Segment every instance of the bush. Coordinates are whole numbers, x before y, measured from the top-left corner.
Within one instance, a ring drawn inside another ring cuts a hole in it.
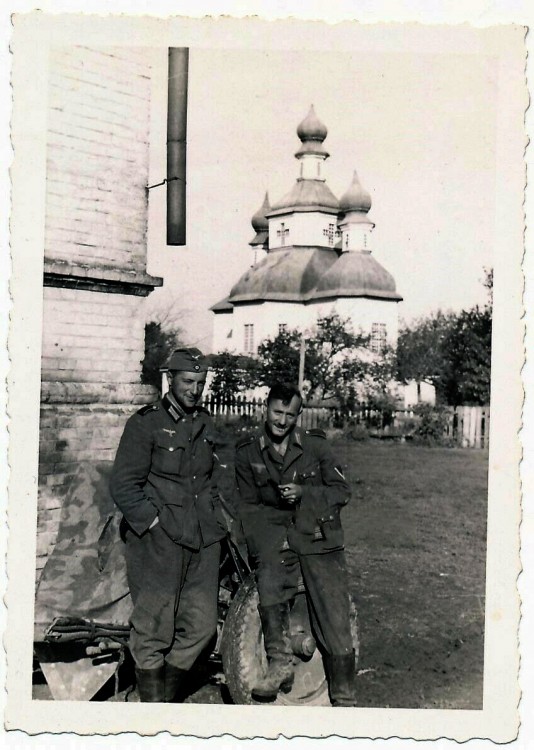
[[[449,422],[449,414],[446,408],[438,407],[425,403],[420,403],[413,409],[418,418],[418,423],[414,432],[414,437],[417,442],[433,445],[450,445],[451,441],[446,434],[446,429]]]
[[[366,441],[370,438],[368,428],[364,424],[355,422],[351,420],[351,421],[345,430],[343,434],[343,438],[348,441]]]
[[[216,429],[220,436],[224,437],[226,442],[232,439],[238,439],[243,437],[249,433],[253,433],[258,427],[257,421],[253,418],[247,415],[214,415],[213,419]]]

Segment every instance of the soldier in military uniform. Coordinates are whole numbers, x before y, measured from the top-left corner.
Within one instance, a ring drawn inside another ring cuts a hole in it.
[[[209,644],[216,631],[220,540],[226,533],[214,479],[214,429],[210,415],[198,405],[206,380],[207,360],[198,349],[185,348],[174,351],[169,361],[169,391],[159,403],[143,407],[128,420],[117,452],[111,478],[111,495],[124,516],[121,525],[125,549],[128,579],[134,607],[131,617],[130,649],[135,663],[137,682],[141,702],[172,702],[187,682],[188,672],[199,655]]]
[[[267,397],[265,425],[259,435],[243,439],[236,447],[236,470],[242,523],[256,575],[260,601],[259,608],[269,669],[264,679],[252,688],[252,697],[258,700],[274,700],[280,690],[290,692],[294,680],[293,659],[289,635],[290,601],[295,597],[300,570],[304,581],[313,631],[323,656],[333,706],[355,706],[355,660],[350,623],[350,607],[340,510],[348,501],[350,493],[346,480],[327,443],[325,433],[319,430],[304,430],[296,425],[302,406],[301,394],[294,385],[281,384],[273,387]]]

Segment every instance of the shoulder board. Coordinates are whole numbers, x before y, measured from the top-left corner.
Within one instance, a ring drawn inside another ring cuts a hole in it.
[[[236,444],[236,449],[240,449],[254,442],[256,436],[252,435],[248,435],[240,439]]]
[[[150,412],[159,410],[159,408],[158,404],[147,404],[137,411],[137,414],[144,416]]]
[[[309,429],[305,431],[307,435],[309,435],[319,437],[325,439],[327,438],[325,431],[324,431],[320,429]]]

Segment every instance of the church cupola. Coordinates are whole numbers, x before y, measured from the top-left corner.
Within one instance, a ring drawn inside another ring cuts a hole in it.
[[[323,142],[326,138],[328,132],[326,126],[320,121],[315,112],[312,104],[307,115],[297,128],[297,135],[301,141],[301,145],[295,156],[300,162],[300,179],[324,180],[321,173],[321,166],[325,159],[330,156],[323,146]]]
[[[351,251],[370,252],[370,236],[375,225],[367,216],[372,204],[371,196],[361,184],[356,171],[354,171],[352,183],[340,199],[339,204],[341,213],[338,224],[342,236],[341,247],[342,251]]]
[[[251,220],[252,226],[256,234],[249,244],[254,249],[254,263],[263,258],[268,253],[269,233],[268,219],[266,215],[271,209],[269,201],[268,193],[266,192],[262,205],[254,214]]]
[[[307,115],[297,128],[297,133],[301,141],[301,146],[295,155],[299,162],[300,172],[292,189],[280,200],[274,203],[267,215],[269,226],[269,251],[292,247],[304,247],[315,246],[333,248],[337,246],[339,233],[336,224],[339,212],[339,202],[328,186],[321,172],[323,162],[330,156],[324,148],[323,143],[327,134],[327,129],[317,116],[312,105]]]

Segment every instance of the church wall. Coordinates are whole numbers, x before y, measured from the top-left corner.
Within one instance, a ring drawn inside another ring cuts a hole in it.
[[[339,238],[334,237],[333,244],[329,244],[328,236],[324,234],[325,229],[328,233],[329,225],[333,226],[334,233],[337,228],[337,216],[333,214],[314,212],[298,212],[288,216],[283,216],[279,218],[273,218],[269,220],[269,245],[270,249],[291,245],[296,242],[301,245],[332,247]],[[287,231],[285,235],[285,241],[282,245],[279,234],[282,223]]]
[[[37,574],[42,567],[55,542],[63,500],[77,468],[85,462],[113,459],[126,418],[157,395],[153,389],[140,383],[141,364],[144,354],[144,298],[161,280],[146,274],[147,193],[149,157],[149,120],[152,78],[150,52],[139,49],[70,47],[51,51],[48,102],[44,286],[39,484],[37,546]]]
[[[398,317],[397,302],[362,298],[345,298],[334,301],[317,302],[306,305],[297,303],[267,302],[256,305],[239,305],[234,308],[232,325],[223,330],[223,323],[217,319],[224,316],[215,316],[214,330],[219,342],[223,341],[221,331],[232,328],[232,349],[228,346],[213,351],[226,350],[241,353],[245,351],[245,333],[244,326],[252,324],[254,328],[254,343],[255,349],[264,338],[274,337],[279,333],[279,324],[285,324],[290,329],[297,328],[301,330],[312,329],[316,324],[317,318],[336,313],[343,318],[351,318],[355,332],[361,329],[370,335],[373,323],[382,323],[386,324],[387,340],[392,347],[396,345],[398,334]]]
[[[220,312],[214,314],[213,327],[212,353],[217,353],[227,351],[232,353],[237,351],[237,342],[238,334],[235,328],[235,322],[233,312],[224,313]]]
[[[386,324],[387,341],[390,346],[395,347],[398,339],[398,311],[397,302],[386,300],[362,298],[344,298],[336,301],[334,306],[332,301],[317,303],[318,315],[323,316],[331,313],[333,309],[343,318],[350,318],[355,332],[360,330],[370,335],[373,323],[382,323]]]
[[[304,328],[309,325],[309,311],[304,305],[296,303],[272,302],[267,302],[257,305],[239,305],[234,308],[234,315],[233,335],[237,352],[245,352],[244,326],[254,324],[254,345],[255,349],[264,338],[277,336],[279,329],[279,324],[286,324],[289,329],[296,328]],[[313,316],[313,322],[317,319]]]

